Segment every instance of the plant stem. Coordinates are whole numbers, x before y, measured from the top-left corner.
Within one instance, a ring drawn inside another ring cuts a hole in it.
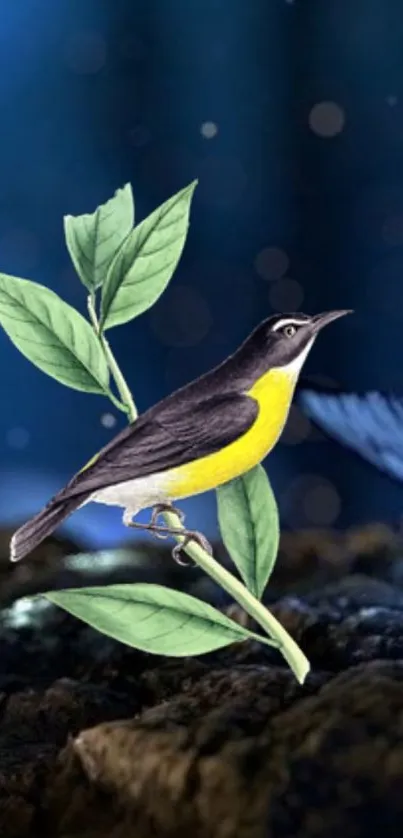
[[[96,312],[95,305],[95,301],[93,296],[88,296],[87,303],[89,316],[95,332],[102,346],[106,359],[122,401],[122,404],[117,402],[116,398],[113,394],[109,393],[109,395],[116,406],[123,408],[128,415],[130,422],[134,422],[138,415],[131,393],[123,376],[104,333],[100,330],[100,326]]]
[[[184,550],[209,576],[232,596],[241,606],[276,642],[280,651],[289,664],[301,685],[310,669],[309,662],[299,647],[279,622],[265,607],[244,585],[194,541],[188,543]],[[175,513],[165,512],[164,518],[168,526],[175,528],[182,527],[179,517]],[[175,536],[177,542],[181,543],[184,539],[180,536]]]
[[[239,604],[264,630],[275,643],[294,673],[299,683],[303,683],[310,669],[309,662],[299,647],[279,622],[251,592],[235,577],[228,571],[197,543],[190,541],[183,547],[184,551],[190,557],[219,585],[231,595]],[[123,403],[129,417],[130,422],[134,422],[137,417],[137,411],[130,391],[107,341],[100,329],[99,322],[96,314],[94,298],[90,296],[88,300],[88,312],[95,331],[100,341],[108,364]],[[169,528],[184,529],[179,517],[174,512],[163,512],[163,518]],[[185,536],[175,535],[175,540],[180,544],[184,542]],[[268,642],[263,637],[262,642]]]
[[[128,415],[128,407],[124,404],[118,399],[110,388],[104,392],[107,396],[112,402],[115,407],[121,411]]]
[[[105,353],[105,356],[107,360],[117,388],[122,401],[126,408],[127,414],[131,423],[134,422],[138,414],[132,397],[129,389],[121,372],[114,356],[108,342],[102,333],[99,337]]]

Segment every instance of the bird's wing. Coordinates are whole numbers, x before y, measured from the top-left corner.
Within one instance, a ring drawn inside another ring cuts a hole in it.
[[[357,452],[366,460],[399,481],[403,482],[403,400],[393,396],[388,396],[378,392],[370,392],[362,396],[352,393],[329,394],[306,391],[300,395],[300,403],[305,413],[323,430],[343,444]]]
[[[166,410],[157,415],[142,418],[126,429],[99,454],[89,466],[77,474],[62,492],[63,499],[79,494],[88,494],[110,485],[170,469],[209,455],[232,443],[244,434],[252,426],[258,415],[258,403],[251,397],[234,393],[214,396],[182,411]]]

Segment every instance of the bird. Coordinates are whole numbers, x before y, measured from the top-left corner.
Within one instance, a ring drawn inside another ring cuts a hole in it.
[[[329,311],[313,316],[301,313],[277,314],[267,318],[257,326],[236,351],[215,368],[177,390],[141,414],[102,449],[54,496],[42,510],[14,533],[10,543],[10,560],[18,561],[25,557],[77,509],[91,501],[123,508],[123,525],[140,527],[162,537],[179,534],[185,539],[171,551],[177,561],[186,540],[194,539],[211,553],[211,548],[204,536],[197,532],[158,525],[158,515],[167,510],[176,511],[182,524],[184,517],[174,505],[178,500],[215,489],[250,470],[266,457],[278,441],[286,421],[300,371],[311,348],[323,327],[352,311],[345,309]],[[150,524],[139,524],[133,520],[140,511],[149,508],[153,510]]]

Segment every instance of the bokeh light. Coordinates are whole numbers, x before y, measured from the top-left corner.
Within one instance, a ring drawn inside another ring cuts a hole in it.
[[[22,427],[16,427],[9,430],[6,435],[6,439],[7,445],[11,448],[18,450],[22,450],[26,448],[29,443],[30,439],[30,434],[28,430]]]
[[[309,126],[314,133],[323,138],[331,138],[337,135],[343,130],[345,123],[345,114],[341,106],[334,102],[330,101],[324,101],[314,105],[309,114]]]
[[[117,423],[117,420],[115,416],[111,413],[107,412],[107,413],[102,414],[100,421],[101,421],[102,426],[108,429],[110,429],[114,428]]]
[[[303,507],[306,519],[314,525],[319,526],[327,526],[334,525],[341,511],[341,500],[337,491],[333,485],[328,481],[322,480],[317,486],[313,486],[307,490],[303,502]]]
[[[256,271],[261,278],[268,281],[272,281],[279,280],[287,272],[289,265],[289,258],[286,252],[278,247],[270,246],[262,249],[257,255],[254,261],[254,266]]]
[[[217,135],[218,131],[218,127],[215,122],[209,121],[205,121],[201,126],[200,131],[202,135],[206,139],[213,139]]]
[[[288,523],[294,527],[315,526],[322,527],[335,525],[341,511],[341,501],[338,491],[330,481],[322,476],[305,474],[292,481],[286,491],[283,499],[285,514]]]

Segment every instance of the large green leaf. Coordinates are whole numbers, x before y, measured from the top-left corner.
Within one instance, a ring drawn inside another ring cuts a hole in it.
[[[205,653],[237,641],[256,636],[228,618],[210,605],[191,596],[159,585],[139,583],[135,584],[119,584],[103,587],[95,587],[52,592],[45,594],[51,601],[103,633],[129,645],[152,653],[179,657]],[[258,638],[265,642],[270,642],[263,638]]]
[[[279,525],[277,504],[264,468],[260,464],[250,471],[217,489],[218,519],[223,542],[248,589],[257,597],[261,597],[276,561],[279,539]]]
[[[72,261],[81,280],[90,292],[101,286],[105,279],[113,259],[134,226],[134,205],[132,191],[130,184],[126,184],[123,188],[116,191],[114,196],[106,203],[98,207],[94,213],[77,216],[66,215],[64,221],[65,239]]]
[[[195,181],[171,198],[162,205],[133,230],[121,248],[112,264],[102,289],[101,314],[101,326],[105,329],[124,323],[139,315],[152,306],[160,296],[169,282],[179,261],[184,245],[188,229],[191,200],[197,182]]]
[[[82,316],[53,292],[43,286],[33,282],[0,273],[0,324],[16,346],[32,363],[60,382],[75,389],[95,393],[106,393],[109,388],[109,376],[108,367],[98,341],[90,326]]]

